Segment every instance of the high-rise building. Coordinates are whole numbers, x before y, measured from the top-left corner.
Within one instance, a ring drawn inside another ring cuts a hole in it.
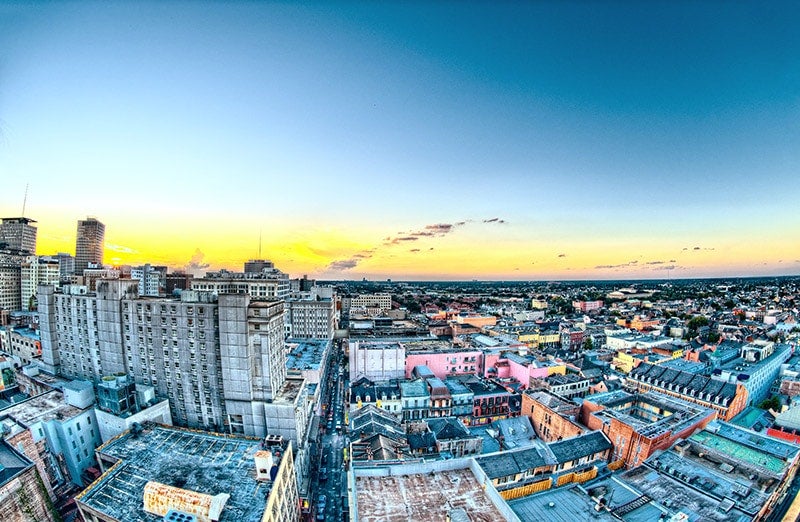
[[[35,220],[23,217],[15,217],[13,218],[2,218],[0,225],[0,249],[17,251],[32,254],[36,253],[37,228],[33,224]]]
[[[166,277],[167,267],[155,267],[148,264],[131,268],[130,277],[139,281],[139,295],[144,296],[158,296],[163,293],[166,286]]]
[[[43,284],[58,284],[60,280],[60,273],[59,262],[57,258],[49,256],[28,256],[25,262],[21,263],[20,279],[21,277],[21,290],[20,297],[21,303],[21,308],[25,310],[35,310],[35,299],[38,285]]]
[[[184,291],[179,299],[139,297],[137,280],[102,279],[97,281],[96,292],[89,292],[85,286],[64,286],[59,292],[52,286],[39,287],[39,307],[43,365],[48,372],[97,382],[108,375],[128,373],[136,383],[154,387],[157,395],[168,398],[175,424],[251,436],[281,435],[296,445],[305,437],[311,413],[307,399],[307,389],[303,380],[287,379],[284,338],[283,301],[254,299],[247,295],[216,295],[206,292]]]
[[[285,303],[285,324],[287,336],[302,339],[330,339],[334,337],[335,323],[335,303],[333,299],[327,298],[310,299],[288,299]]]
[[[273,262],[268,260],[258,259],[249,260],[244,263],[244,273],[260,273],[266,269],[271,271],[275,268]]]
[[[75,273],[75,258],[71,254],[59,252],[55,257],[58,259],[60,276],[60,281],[69,281],[71,276]]]
[[[83,270],[89,267],[90,263],[102,266],[103,262],[105,225],[94,217],[87,217],[87,220],[79,220],[77,226],[75,268],[76,274],[82,274]]]
[[[16,311],[22,309],[21,298],[21,266],[25,261],[27,256],[22,254],[18,251],[6,250],[0,250],[0,310]]]

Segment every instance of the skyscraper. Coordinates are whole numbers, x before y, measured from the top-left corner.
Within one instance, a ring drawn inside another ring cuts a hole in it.
[[[37,228],[33,224],[35,220],[23,217],[18,217],[14,218],[2,218],[0,225],[0,249],[17,251],[32,254],[36,254],[36,248]]]
[[[75,270],[76,274],[82,274],[83,270],[88,268],[89,263],[94,263],[102,266],[103,261],[105,225],[93,217],[87,217],[87,220],[78,220],[76,243]]]

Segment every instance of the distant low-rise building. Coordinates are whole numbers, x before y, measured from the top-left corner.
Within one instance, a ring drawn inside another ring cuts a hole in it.
[[[403,418],[404,421],[424,419],[430,415],[430,393],[426,382],[422,379],[418,379],[413,381],[406,381],[400,382],[400,386]]]
[[[601,309],[604,305],[604,301],[600,300],[586,301],[579,300],[574,302],[573,300],[572,305],[575,310],[586,313],[592,311]]]
[[[748,394],[744,386],[739,383],[729,383],[711,378],[706,376],[663,367],[647,363],[642,363],[630,372],[627,379],[628,384],[640,392],[655,391],[669,396],[678,398],[714,410],[718,420],[730,420],[746,407]]]

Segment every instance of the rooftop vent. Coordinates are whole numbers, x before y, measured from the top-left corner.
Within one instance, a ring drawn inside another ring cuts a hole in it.
[[[169,510],[162,520],[165,522],[198,522],[197,516],[179,511],[173,510]]]

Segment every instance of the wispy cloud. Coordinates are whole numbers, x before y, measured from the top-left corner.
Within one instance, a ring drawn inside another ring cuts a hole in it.
[[[327,267],[328,270],[337,271],[343,271],[352,269],[356,267],[362,259],[353,257],[352,258],[341,260],[337,260],[330,263]]]
[[[618,269],[634,267],[638,267],[638,260],[632,260],[626,263],[616,264],[610,264],[598,265],[593,268],[595,269]]]
[[[407,231],[398,231],[396,235],[387,236],[382,239],[381,245],[360,251],[346,258],[334,260],[327,265],[327,271],[344,271],[353,269],[362,261],[377,255],[380,248],[390,248],[395,245],[406,244],[426,238],[439,238],[449,235],[459,228],[475,222],[471,220],[463,220],[450,223],[434,223],[426,225],[419,229]],[[507,224],[507,220],[495,217],[479,221],[489,224]],[[422,248],[414,248],[408,250],[413,253],[421,252]],[[434,247],[429,247],[427,251],[433,251]]]
[[[129,247],[106,242],[105,245],[105,249],[120,253],[127,254],[138,254],[139,251]]]

